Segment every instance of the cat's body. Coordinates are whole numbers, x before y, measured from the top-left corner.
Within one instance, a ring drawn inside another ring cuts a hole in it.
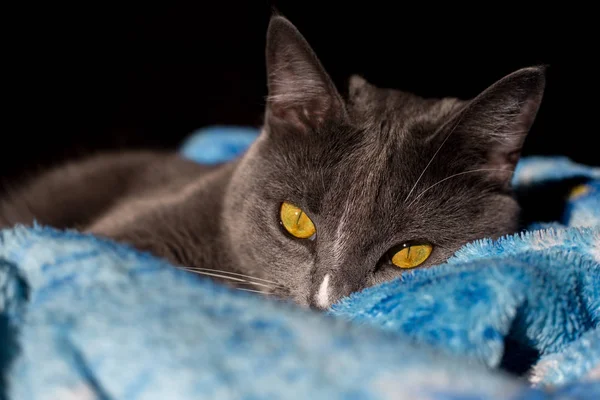
[[[223,250],[227,245],[218,242],[221,235],[221,220],[218,216],[222,207],[225,189],[236,162],[217,168],[203,166],[170,153],[144,151],[100,154],[59,166],[42,174],[16,190],[8,191],[5,198],[0,201],[0,228],[19,224],[31,224],[34,219],[40,224],[63,228],[71,228],[108,237],[135,245],[139,249],[150,251],[175,263],[186,266],[231,265]]]
[[[441,263],[466,242],[485,237],[497,237],[516,230],[519,209],[510,189],[510,178],[526,134],[534,120],[544,89],[544,71],[540,68],[524,68],[499,81],[473,100],[427,99],[396,90],[376,88],[357,76],[351,80],[348,99],[342,99],[303,38],[287,20],[275,16],[270,25],[267,43],[267,61],[269,73],[269,100],[262,134],[241,159],[213,168],[203,167],[168,153],[129,153],[102,155],[50,171],[0,198],[0,227],[36,221],[61,228],[72,227],[125,242],[184,266],[228,271],[273,281],[262,289],[290,298],[300,304],[323,308],[354,291],[398,276],[403,271],[390,263],[386,254],[400,244],[416,241],[431,243],[433,250],[421,268]],[[282,228],[279,212],[284,201],[297,205],[314,223],[317,232],[309,240],[292,237]]]

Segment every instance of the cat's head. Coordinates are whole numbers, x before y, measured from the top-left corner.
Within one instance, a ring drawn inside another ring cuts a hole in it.
[[[412,268],[426,268],[443,262],[465,243],[480,238],[495,238],[517,229],[518,207],[512,196],[510,182],[525,138],[535,118],[544,90],[544,69],[536,67],[522,69],[502,78],[469,102],[454,98],[426,99],[401,91],[375,87],[359,77],[352,77],[347,98],[341,96],[306,41],[289,21],[278,15],[271,20],[267,37],[268,99],[263,132],[240,162],[231,182],[225,211],[234,260],[254,275],[262,275],[286,287],[282,292],[300,304],[324,308],[355,291],[399,276]]]

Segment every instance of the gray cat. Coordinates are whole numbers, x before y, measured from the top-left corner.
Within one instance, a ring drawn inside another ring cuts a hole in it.
[[[525,138],[536,116],[545,86],[544,67],[525,68],[508,75],[468,102],[454,98],[426,99],[402,91],[375,87],[356,75],[351,78],[347,99],[341,96],[304,38],[286,18],[274,15],[269,25],[266,50],[269,94],[262,134],[245,154],[232,162],[214,167],[201,166],[169,153],[147,152],[100,154],[47,171],[24,185],[5,192],[0,203],[0,227],[34,222],[61,228],[74,228],[117,240],[238,287],[272,294],[312,308],[325,309],[341,298],[369,286],[392,279],[413,268],[423,268],[442,263],[465,243],[479,238],[500,236],[516,231],[520,211],[511,189],[511,177]]]

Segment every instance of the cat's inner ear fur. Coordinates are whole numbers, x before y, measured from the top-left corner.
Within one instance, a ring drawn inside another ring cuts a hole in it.
[[[343,118],[345,114],[344,104],[337,90],[308,43],[294,26],[286,19],[280,16],[276,16],[271,19],[268,30],[266,54],[268,86],[269,92],[267,103],[268,118],[274,118],[291,125],[300,130],[306,131],[312,129],[317,129],[325,120]]]
[[[501,170],[496,174],[490,172],[502,180],[511,179],[512,174],[501,172],[506,170],[513,171],[519,158],[524,141],[534,121],[542,99],[545,85],[545,67],[532,67],[521,69],[506,76],[498,81],[472,100],[446,124],[446,133],[453,131],[465,141],[465,145],[480,153],[483,165],[474,165],[473,168],[485,168]]]

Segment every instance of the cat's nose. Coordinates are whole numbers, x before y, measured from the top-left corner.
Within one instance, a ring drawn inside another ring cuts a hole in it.
[[[327,310],[332,305],[354,292],[360,290],[361,286],[359,282],[341,281],[334,276],[333,273],[326,273],[314,288],[310,296],[309,305],[312,309],[323,310]]]

